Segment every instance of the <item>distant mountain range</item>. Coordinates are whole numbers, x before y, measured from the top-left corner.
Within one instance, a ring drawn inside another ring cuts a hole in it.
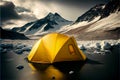
[[[38,33],[38,35],[43,32],[45,33],[46,31],[46,33],[50,32],[55,31],[61,28],[61,26],[64,26],[69,24],[73,21],[69,21],[60,16],[58,13],[52,14],[54,13],[49,13],[47,16],[39,20],[37,20],[33,22],[28,23],[23,26],[19,28],[14,28],[11,30],[26,34],[27,35],[34,35],[32,34],[37,35]]]
[[[120,39],[120,9],[119,0],[113,1],[115,0],[112,0],[106,4],[99,4],[93,7],[89,10],[79,17],[78,17],[76,21],[73,22],[65,19],[62,17],[57,13],[53,14],[54,13],[50,13],[45,17],[41,19],[31,22],[30,22],[26,24],[21,27],[17,28],[13,28],[12,30],[17,32],[24,33],[26,35],[43,35],[52,32],[57,32],[64,33],[66,34],[75,36],[78,39],[90,40],[95,39]]]

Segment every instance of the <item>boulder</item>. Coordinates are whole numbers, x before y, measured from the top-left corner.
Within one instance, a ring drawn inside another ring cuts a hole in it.
[[[86,50],[85,46],[83,45],[79,45],[78,47],[82,50]]]
[[[95,48],[97,49],[101,49],[101,47],[100,43],[96,43]]]
[[[109,50],[111,48],[111,44],[107,43],[109,42],[104,42],[104,40],[101,44],[101,49],[104,50]]]

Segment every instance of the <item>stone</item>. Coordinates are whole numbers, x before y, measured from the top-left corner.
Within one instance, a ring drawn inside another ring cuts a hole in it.
[[[69,74],[73,74],[75,72],[73,71],[69,71]]]
[[[16,67],[18,70],[22,70],[24,67],[25,66],[19,65]]]

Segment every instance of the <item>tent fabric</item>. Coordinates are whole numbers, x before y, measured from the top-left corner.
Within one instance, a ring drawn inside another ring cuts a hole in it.
[[[70,37],[66,35],[57,33],[51,33],[49,34],[48,34],[44,36],[40,39],[38,41],[33,47],[29,55],[28,54],[28,59],[30,62],[41,63],[51,63],[65,61],[75,61],[79,60],[83,61],[86,60],[86,57],[84,53],[79,49],[75,40],[74,37]]]

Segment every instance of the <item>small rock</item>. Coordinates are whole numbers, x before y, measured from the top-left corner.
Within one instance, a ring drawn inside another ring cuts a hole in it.
[[[15,48],[20,49],[21,49],[26,46],[22,44],[18,45],[18,43],[15,47]]]
[[[86,50],[85,46],[84,45],[80,45],[79,48],[82,50]]]
[[[97,49],[101,49],[101,45],[98,43],[96,43],[95,48]]]
[[[112,47],[111,46],[108,42],[104,42],[104,40],[101,44],[101,49],[104,50],[108,50]]]
[[[106,55],[107,54],[113,53],[109,50],[106,50],[104,51]]]
[[[100,52],[96,50],[92,53],[101,54],[101,52]]]
[[[19,66],[15,67],[19,70],[23,69],[25,67],[21,65],[17,65]]]
[[[23,52],[23,50],[22,49],[19,49],[15,50],[15,53],[20,54],[24,53]]]
[[[0,47],[5,48],[13,48],[13,44],[0,44]]]
[[[73,71],[69,71],[69,74],[73,74],[75,72]]]
[[[21,49],[24,51],[30,51],[31,49],[31,47],[25,47]]]

